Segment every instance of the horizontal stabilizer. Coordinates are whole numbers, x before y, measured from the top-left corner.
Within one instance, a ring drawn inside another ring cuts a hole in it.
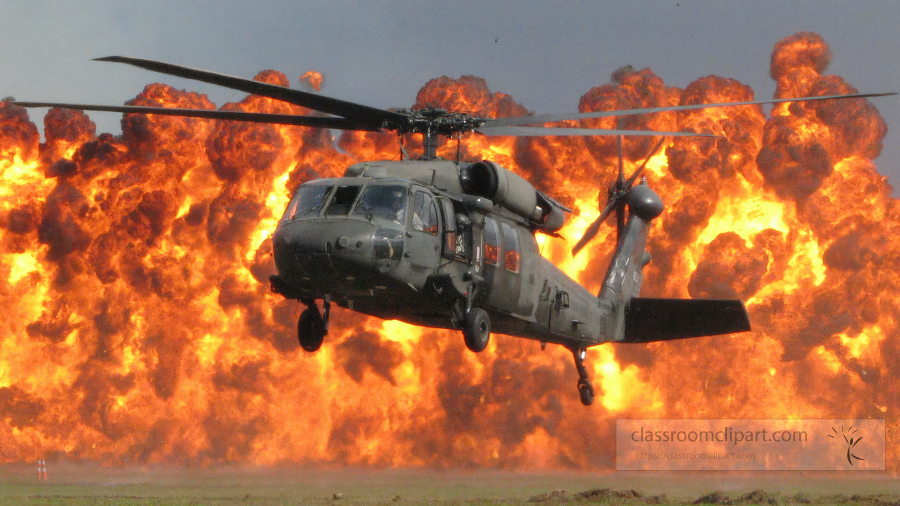
[[[750,330],[749,317],[742,301],[738,300],[668,299],[644,298],[632,298],[626,310],[625,321],[624,342],[642,343],[735,333]]]

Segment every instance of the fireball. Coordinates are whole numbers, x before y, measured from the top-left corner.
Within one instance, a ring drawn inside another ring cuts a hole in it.
[[[125,115],[122,135],[99,134],[84,113],[52,109],[44,120],[44,143],[22,107],[0,106],[0,461],[83,459],[109,464],[170,462],[200,465],[240,462],[264,465],[282,462],[384,466],[500,466],[526,469],[610,467],[614,454],[615,417],[791,418],[888,418],[888,434],[896,432],[900,384],[892,372],[900,368],[899,306],[900,209],[874,163],[887,129],[872,103],[858,99],[778,106],[767,116],[759,106],[658,114],[627,119],[625,127],[715,133],[723,139],[678,137],[652,158],[644,174],[668,206],[653,226],[648,244],[653,259],[645,274],[643,297],[739,298],[746,300],[755,331],[740,336],[643,345],[606,345],[589,351],[598,402],[586,409],[571,395],[575,374],[568,351],[498,335],[483,354],[469,353],[457,332],[419,328],[336,309],[325,345],[317,354],[304,354],[294,337],[299,305],[268,292],[272,269],[270,233],[295,187],[311,178],[339,176],[353,162],[400,157],[399,138],[394,134],[347,132],[335,140],[329,130],[147,115]],[[603,138],[492,138],[467,134],[441,142],[437,155],[450,159],[493,159],[576,211],[559,238],[540,237],[542,254],[593,291],[598,290],[613,248],[613,225],[575,259],[570,248],[599,213],[597,204],[616,175],[614,140]],[[726,77],[704,76],[681,91],[646,69],[617,71],[613,82],[587,91],[578,107],[584,111],[755,99],[751,88]],[[856,92],[843,78],[824,74],[832,53],[817,34],[799,33],[776,44],[771,69],[780,97]],[[530,112],[506,93],[491,92],[482,78],[430,80],[416,98],[414,108],[435,107],[487,117],[522,116]],[[207,97],[153,83],[131,102],[136,105],[216,109]],[[289,114],[302,108],[251,95],[221,109]],[[625,138],[626,172],[632,172],[650,154],[651,138]],[[287,86],[285,74],[266,70],[256,80]],[[309,71],[302,80],[317,89],[323,76]],[[613,127],[614,119],[584,126]],[[413,152],[420,140],[402,139]]]

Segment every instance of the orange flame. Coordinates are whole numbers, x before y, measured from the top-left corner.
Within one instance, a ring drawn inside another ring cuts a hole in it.
[[[121,137],[95,133],[94,124],[81,112],[52,110],[45,119],[45,144],[22,108],[0,104],[0,333],[0,461],[87,459],[111,463],[174,461],[193,464],[303,462],[388,466],[513,466],[526,469],[607,467],[612,464],[614,417],[888,417],[889,432],[896,431],[898,402],[898,278],[900,209],[873,163],[887,130],[876,109],[865,100],[780,105],[767,119],[759,106],[626,117],[623,127],[713,132],[725,140],[678,138],[652,159],[645,174],[668,206],[652,228],[643,296],[741,298],[749,303],[753,333],[651,345],[603,346],[588,351],[588,363],[599,401],[586,409],[578,401],[571,355],[563,349],[498,335],[481,355],[466,351],[459,334],[376,320],[338,308],[324,347],[314,356],[300,351],[295,338],[298,305],[268,293],[267,277],[273,272],[269,235],[293,188],[310,178],[339,176],[354,161],[398,158],[398,138],[391,134],[346,132],[335,142],[326,130],[127,114]],[[595,292],[599,288],[613,247],[614,227],[605,227],[582,256],[571,258],[571,246],[597,216],[616,171],[614,138],[487,138],[472,134],[442,143],[439,156],[469,160],[491,159],[522,175],[576,211],[559,239],[540,237],[542,254]],[[753,99],[751,89],[730,79],[706,76],[682,90],[667,86],[649,70],[619,70],[611,83],[589,90],[579,104],[580,111]],[[827,45],[816,34],[800,33],[777,44],[770,69],[780,96],[853,92],[841,78],[821,75],[831,57]],[[414,107],[437,107],[484,116],[521,116],[529,112],[508,95],[490,91],[482,78],[433,79],[420,91]],[[204,96],[151,84],[131,103],[211,109],[215,106]],[[302,114],[302,108],[253,95],[223,109]],[[654,145],[652,138],[625,138],[626,172],[633,171]],[[287,86],[285,75],[267,70],[256,79]],[[616,119],[586,121],[586,126],[612,128]],[[315,87],[322,75],[310,72],[303,76]],[[405,138],[411,152],[422,142]]]

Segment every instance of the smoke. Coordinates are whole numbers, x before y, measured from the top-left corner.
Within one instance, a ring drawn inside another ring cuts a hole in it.
[[[888,417],[888,431],[895,431],[898,389],[897,301],[900,209],[873,163],[887,130],[873,105],[864,99],[780,105],[767,117],[759,106],[625,117],[622,127],[714,133],[723,139],[677,138],[652,157],[644,173],[667,207],[652,226],[648,247],[654,258],[645,271],[643,296],[737,298],[747,301],[753,333],[659,344],[597,347],[588,352],[588,368],[599,396],[591,409],[579,404],[571,353],[559,347],[496,335],[485,353],[468,353],[458,332],[423,329],[336,309],[325,345],[315,356],[299,350],[295,336],[299,305],[269,293],[267,280],[272,271],[270,233],[296,186],[309,179],[338,176],[353,162],[401,157],[396,134],[345,131],[334,144],[330,132],[306,128],[125,114],[122,137],[97,132],[84,113],[52,109],[44,119],[46,143],[21,107],[0,104],[0,302],[6,311],[0,325],[0,458],[8,462],[47,457],[120,463],[175,462],[202,465],[236,462],[468,467],[591,468],[612,466],[615,417]],[[598,291],[614,244],[614,224],[610,223],[578,258],[570,255],[571,244],[597,216],[617,171],[615,138],[491,138],[469,134],[440,144],[439,157],[497,161],[576,210],[559,239],[542,238],[542,254],[591,290]],[[683,89],[668,86],[649,69],[624,68],[580,98],[580,111],[754,99],[749,87],[725,77],[703,76]],[[770,66],[780,97],[855,92],[844,79],[824,74],[832,53],[816,34],[801,33],[778,42]],[[531,113],[507,94],[490,90],[482,78],[430,80],[416,97],[415,105],[488,116],[523,116]],[[210,109],[217,107],[204,96],[156,84],[147,86],[131,104]],[[251,95],[222,109],[307,115],[303,108]],[[650,154],[654,139],[633,137],[623,142],[627,176]],[[285,87],[286,76],[268,70],[256,79]],[[615,118],[584,121],[587,127],[616,128]],[[420,150],[421,140],[405,138],[408,152]]]
[[[320,92],[324,84],[324,76],[318,72],[310,70],[303,74],[299,79],[301,86],[306,91],[313,92],[311,91]]]

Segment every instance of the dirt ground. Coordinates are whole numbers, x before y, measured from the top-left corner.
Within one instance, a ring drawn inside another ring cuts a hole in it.
[[[370,469],[352,468],[323,469],[288,465],[277,467],[223,467],[203,469],[159,466],[108,467],[90,463],[60,463],[48,462],[48,481],[38,482],[36,464],[0,465],[0,504],[172,504],[176,505],[199,504],[324,504],[336,506],[383,504],[666,504],[829,504],[900,505],[900,480],[885,473],[721,472],[711,473],[689,472],[522,472],[503,470]]]

